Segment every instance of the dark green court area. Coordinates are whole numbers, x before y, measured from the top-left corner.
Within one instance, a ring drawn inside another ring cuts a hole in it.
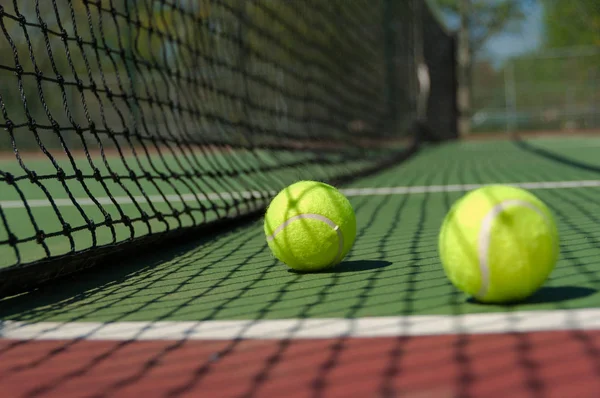
[[[324,273],[298,274],[290,271],[271,256],[264,238],[261,219],[236,229],[168,250],[144,253],[117,264],[93,269],[53,284],[39,291],[3,300],[0,304],[0,318],[28,321],[98,321],[263,319],[329,317],[356,317],[423,314],[457,314],[479,312],[597,307],[600,303],[600,187],[570,188],[537,189],[533,192],[547,203],[556,216],[561,236],[561,258],[547,285],[526,302],[516,306],[491,306],[474,303],[453,288],[443,274],[437,251],[437,234],[442,220],[449,208],[464,192],[440,192],[349,196],[357,214],[358,236],[352,252],[338,268]],[[581,181],[600,180],[600,159],[597,155],[600,140],[589,138],[556,139],[549,138],[526,141],[522,143],[499,141],[453,143],[424,149],[411,159],[386,171],[339,188],[363,188],[417,186],[454,186],[458,184]]]

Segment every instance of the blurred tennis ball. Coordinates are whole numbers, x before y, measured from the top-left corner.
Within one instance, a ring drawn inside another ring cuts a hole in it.
[[[559,256],[559,235],[553,216],[547,206],[533,194],[520,188],[502,185],[490,185],[469,192],[455,203],[444,219],[439,236],[439,253],[447,277],[459,289],[482,303],[504,303],[521,301],[533,294],[543,285],[553,270]]]
[[[311,181],[299,181],[281,190],[274,198],[267,209],[264,220],[264,230],[269,247],[275,257],[293,269],[303,271],[316,271],[335,266],[341,262],[352,248],[356,235],[356,220],[354,211],[348,199],[338,190],[332,186],[321,182]]]

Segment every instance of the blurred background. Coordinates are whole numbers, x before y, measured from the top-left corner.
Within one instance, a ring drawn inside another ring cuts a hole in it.
[[[470,95],[463,102],[463,115],[468,119],[463,122],[462,133],[482,135],[487,133],[516,132],[531,132],[588,131],[600,128],[600,0],[431,0],[431,4],[451,29],[463,32],[468,39],[463,61],[465,65],[465,84],[469,85]]]

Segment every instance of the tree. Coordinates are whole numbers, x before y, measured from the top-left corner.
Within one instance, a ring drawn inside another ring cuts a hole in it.
[[[545,46],[549,48],[558,48],[576,46],[595,46],[600,47],[600,3],[596,0],[573,0],[569,1],[557,0],[543,0],[543,13]]]
[[[469,11],[467,17],[467,25],[469,32],[469,46],[473,54],[479,53],[488,41],[493,37],[501,33],[519,33],[521,24],[525,19],[530,8],[535,2],[535,0],[469,0]],[[430,0],[433,6],[437,7],[443,14],[454,20],[460,19],[461,15],[461,0]]]
[[[517,33],[520,29],[530,6],[534,4],[534,0],[430,0],[432,6],[450,19],[460,21],[459,40],[459,99],[458,103],[461,116],[459,123],[460,134],[467,134],[470,129],[469,121],[471,114],[470,100],[473,83],[474,60],[491,38],[501,33]]]

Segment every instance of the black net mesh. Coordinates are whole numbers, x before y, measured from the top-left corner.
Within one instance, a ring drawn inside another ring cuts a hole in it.
[[[228,0],[44,0],[28,1],[16,0],[0,5],[0,191],[0,292],[8,293],[77,269],[94,265],[104,256],[132,243],[157,243],[174,231],[184,231],[260,212],[277,190],[298,179],[307,178],[333,182],[381,169],[410,152],[419,90],[416,71],[426,41],[441,39],[426,33],[436,21],[421,16],[425,4],[419,1],[365,0],[296,1]],[[430,103],[452,102],[454,93],[445,86]],[[426,62],[451,62],[450,57],[431,57]],[[433,71],[454,67],[437,65]],[[452,36],[443,37],[452,46]],[[441,118],[454,118],[445,112]]]

